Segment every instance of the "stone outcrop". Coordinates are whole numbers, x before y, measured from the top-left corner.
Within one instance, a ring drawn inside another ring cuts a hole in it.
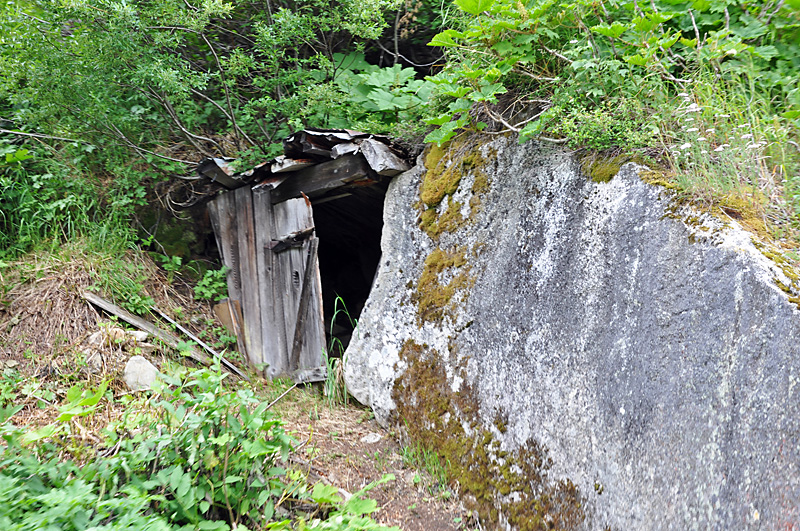
[[[628,163],[607,183],[596,183],[581,173],[579,163],[568,153],[504,139],[469,139],[427,155],[426,163],[394,179],[386,198],[382,264],[345,359],[345,376],[351,394],[373,408],[380,423],[397,425],[410,437],[435,447],[449,460],[463,497],[490,525],[529,529],[548,523],[567,529],[792,529],[800,526],[800,315],[792,295],[796,276],[765,256],[733,219],[720,221],[675,200],[667,189],[643,182],[644,168]]]

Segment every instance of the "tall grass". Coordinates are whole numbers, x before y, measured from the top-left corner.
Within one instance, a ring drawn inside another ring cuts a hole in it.
[[[753,74],[741,76],[734,81],[726,81],[715,76],[712,71],[697,76],[693,82],[675,96],[669,108],[669,124],[668,157],[676,170],[675,179],[680,188],[691,196],[710,203],[729,201],[732,197],[763,213],[765,218],[771,220],[771,231],[779,237],[791,229],[800,229],[800,157],[798,129],[788,120],[780,117],[773,101],[757,87],[753,80]]]

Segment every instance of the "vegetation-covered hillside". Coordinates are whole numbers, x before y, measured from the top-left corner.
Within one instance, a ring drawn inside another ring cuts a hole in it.
[[[67,528],[74,529],[336,529],[375,528],[373,503],[357,495],[345,501],[331,485],[312,486],[282,466],[293,444],[251,388],[226,386],[216,371],[173,369],[166,389],[142,400],[109,388],[109,374],[47,387],[42,378],[86,373],[58,370],[71,360],[91,318],[66,311],[81,289],[91,288],[137,314],[146,315],[156,303],[198,326],[223,349],[235,342],[213,325],[188,310],[190,305],[224,295],[224,271],[195,252],[169,250],[143,219],[158,209],[172,181],[192,173],[197,162],[208,156],[232,156],[242,168],[278,155],[283,137],[305,127],[342,128],[390,134],[410,144],[446,143],[461,133],[508,134],[576,150],[589,177],[607,181],[625,161],[637,161],[653,167],[652,180],[703,206],[736,219],[779,248],[778,260],[798,261],[800,217],[800,8],[798,0],[741,1],[719,0],[461,0],[442,4],[428,0],[290,0],[237,2],[221,0],[13,0],[0,6],[0,350],[28,360],[45,348],[53,363],[44,371],[21,375],[15,366],[0,367],[0,521],[7,529]],[[80,419],[92,418],[103,401],[114,401],[125,414],[85,437]],[[58,412],[56,420],[35,430],[21,430],[14,419],[34,408]],[[22,301],[37,318],[20,330]],[[287,514],[287,502],[314,507],[308,513]],[[56,330],[40,342],[32,335],[48,323]],[[31,296],[30,286],[52,286],[46,297]]]

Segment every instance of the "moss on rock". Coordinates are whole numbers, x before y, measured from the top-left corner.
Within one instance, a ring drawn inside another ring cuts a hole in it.
[[[444,147],[430,146],[425,156],[426,171],[423,176],[420,191],[420,201],[414,206],[422,210],[418,223],[420,228],[430,237],[435,240],[444,232],[454,232],[463,226],[479,211],[481,202],[480,197],[489,191],[489,177],[483,168],[488,162],[479,141],[480,137],[464,136]],[[457,192],[463,178],[471,174],[474,180],[470,191],[472,195],[469,200],[470,211],[467,217],[461,214],[461,203],[452,200],[452,196]],[[441,204],[448,199],[445,207]],[[490,152],[489,157],[494,155]]]
[[[425,260],[422,273],[417,284],[417,289],[413,300],[418,304],[418,315],[420,322],[441,322],[450,303],[457,291],[470,287],[472,281],[469,275],[469,268],[465,266],[467,262],[467,253],[465,247],[452,250],[443,250],[436,247]],[[442,276],[448,273],[452,276],[449,280],[443,282]]]
[[[491,428],[477,422],[479,410],[478,402],[466,379],[466,357],[460,356],[453,340],[450,344],[450,359],[459,360],[462,382],[457,392],[453,390],[437,351],[409,340],[403,346],[399,356],[409,367],[395,383],[392,395],[397,407],[396,418],[411,439],[422,442],[449,464],[450,481],[458,487],[467,506],[493,528],[505,519],[514,529],[526,530],[576,529],[585,519],[583,496],[570,480],[551,480],[547,474],[552,464],[545,447],[533,440],[512,451],[503,451],[496,435],[505,432],[506,420],[499,417]]]

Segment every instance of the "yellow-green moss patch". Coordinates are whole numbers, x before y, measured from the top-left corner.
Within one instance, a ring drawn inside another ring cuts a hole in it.
[[[414,206],[420,210],[419,227],[430,237],[435,240],[444,232],[454,232],[467,223],[480,210],[481,202],[480,197],[489,190],[489,177],[484,168],[489,162],[482,152],[481,137],[464,136],[440,148],[434,145],[429,147],[425,157],[426,172],[423,176],[420,191],[420,199]],[[456,193],[464,176],[472,174],[473,180],[469,202],[470,211],[466,219],[461,212],[462,204],[453,200],[452,196]],[[447,208],[442,208],[442,202],[448,199]],[[495,156],[496,152],[489,150],[489,157]]]
[[[456,393],[452,390],[438,352],[409,340],[404,345],[400,353],[408,368],[395,384],[392,395],[397,407],[397,420],[411,439],[438,453],[443,460],[448,463],[451,482],[457,483],[468,509],[475,510],[490,527],[497,526],[501,513],[514,528],[522,530],[575,529],[585,520],[584,501],[576,486],[568,480],[554,481],[547,476],[552,463],[545,448],[533,440],[513,452],[503,451],[492,430],[478,423],[479,408],[474,392],[465,381]],[[450,341],[450,360],[461,360],[459,369],[465,378],[465,359],[459,355],[454,342]],[[506,420],[498,417],[494,424],[498,434],[506,431]]]
[[[644,164],[643,159],[637,154],[618,154],[613,156],[603,152],[592,152],[581,159],[581,168],[584,174],[591,178],[595,183],[609,182],[614,176],[618,174],[622,166],[629,162],[635,162],[639,164]]]
[[[431,144],[425,157],[425,167],[427,171],[423,177],[420,193],[420,200],[428,207],[435,207],[448,195],[452,195],[457,190],[463,176],[472,169],[484,166],[487,162],[480,149],[481,137],[464,137],[463,139],[446,144],[442,148]],[[488,178],[486,178],[485,186],[488,186]]]
[[[474,280],[469,275],[469,268],[465,266],[467,262],[465,248],[460,248],[453,250],[443,250],[436,247],[425,260],[422,273],[417,284],[417,290],[414,296],[414,300],[418,306],[418,314],[420,322],[440,322],[457,291],[470,288]],[[441,283],[440,276],[446,272],[451,273],[451,278],[447,283]]]
[[[664,171],[647,169],[639,172],[639,178],[646,183],[675,191],[681,188],[675,182],[671,181],[668,173]]]
[[[436,208],[425,209],[422,213],[420,218],[419,227],[430,237],[435,240],[444,232],[453,232],[463,225],[466,220],[461,212],[462,204],[451,197],[448,197],[448,204],[446,209],[439,217]]]

